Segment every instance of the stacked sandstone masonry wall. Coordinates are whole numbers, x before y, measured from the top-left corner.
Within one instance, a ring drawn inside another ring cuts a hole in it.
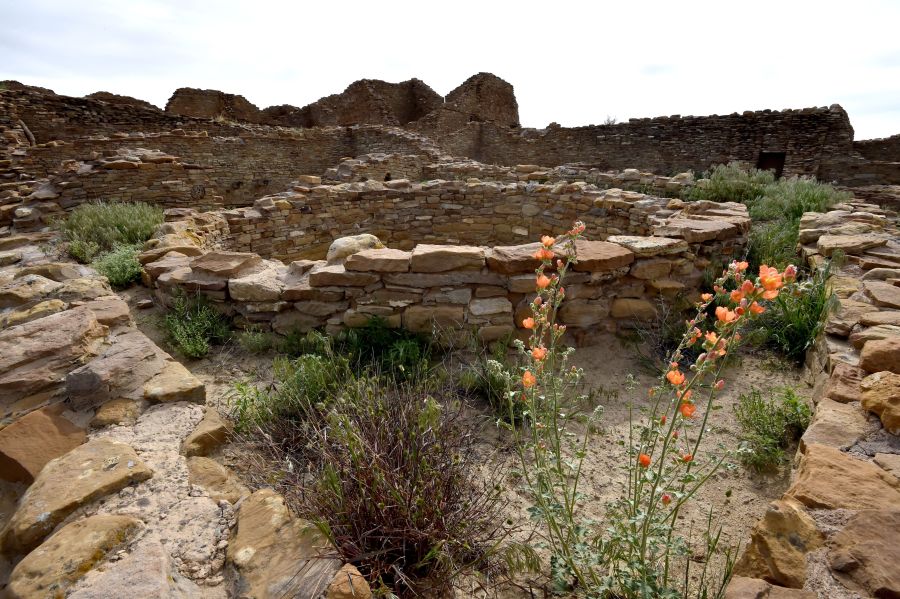
[[[169,215],[177,221],[166,223],[141,257],[148,284],[156,288],[158,298],[165,303],[181,293],[202,293],[235,317],[239,326],[269,329],[281,334],[326,326],[327,330],[361,326],[376,316],[413,331],[431,332],[433,326],[452,331],[475,332],[483,340],[494,340],[516,332],[516,326],[527,314],[529,293],[533,294],[536,244],[484,246],[491,240],[504,237],[484,229],[481,245],[467,245],[455,226],[443,235],[444,244],[425,244],[418,229],[407,229],[404,243],[388,242],[396,248],[382,248],[376,237],[364,234],[335,242],[330,253],[354,243],[356,252],[342,260],[273,259],[275,246],[246,251],[247,224],[231,212],[197,214],[180,211]],[[659,206],[660,199],[622,192],[598,197],[609,209],[640,214],[633,228],[644,234],[616,235],[591,229],[604,220],[597,214],[586,222],[591,237],[604,236],[608,241],[582,241],[578,247],[578,263],[567,283],[567,295],[559,316],[577,343],[584,342],[595,334],[632,326],[635,321],[653,321],[659,301],[672,301],[678,294],[694,294],[708,265],[742,255],[749,222],[745,208],[739,204],[683,205],[674,210]],[[310,213],[286,200],[267,199],[257,204],[270,208],[256,219],[260,225],[289,221],[292,214],[301,218]],[[546,232],[568,228],[572,221],[558,222],[555,215],[546,212],[527,226]],[[389,202],[412,202],[418,189],[405,194],[383,193]],[[413,218],[392,228],[394,236],[419,222]],[[310,240],[298,245],[296,255],[310,255]],[[223,219],[227,221],[228,239],[212,244],[207,240],[223,238]],[[339,202],[329,202],[337,215],[347,212]],[[309,225],[294,223],[285,230],[297,230]],[[456,245],[446,245],[447,234],[456,237]],[[480,202],[493,207],[482,194],[474,194]],[[473,224],[464,222],[460,229],[471,229]],[[499,219],[508,223],[509,213]],[[571,200],[571,210],[580,202]],[[226,249],[206,249],[211,245]],[[399,244],[411,250],[396,249]]]
[[[840,251],[846,256],[846,263],[832,263],[830,286],[841,304],[828,318],[825,330],[807,356],[807,373],[814,386],[815,416],[802,438],[791,485],[782,498],[773,502],[752,532],[751,542],[737,565],[728,597],[770,596],[815,599],[900,596],[900,545],[896,542],[900,526],[900,350],[900,232],[896,214],[858,200],[835,206],[830,213],[805,213],[799,226],[803,257],[810,268],[820,268]]]
[[[900,163],[900,134],[886,138],[863,140],[854,142],[854,149],[868,160]]]

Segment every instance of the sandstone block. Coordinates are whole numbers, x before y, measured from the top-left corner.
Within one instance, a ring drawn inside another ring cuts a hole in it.
[[[60,299],[50,299],[41,301],[34,305],[26,304],[10,311],[0,317],[0,328],[7,328],[33,321],[64,310],[69,306]]]
[[[629,274],[634,277],[640,279],[658,279],[668,276],[672,269],[672,264],[670,260],[659,258],[653,258],[649,259],[642,259],[632,264]]]
[[[221,417],[216,409],[207,406],[202,419],[195,429],[183,442],[182,451],[186,456],[206,456],[226,442],[232,430],[231,423]]]
[[[347,563],[338,572],[328,587],[325,594],[325,599],[370,599],[372,595],[370,587],[365,579],[354,565]]]
[[[761,579],[734,576],[725,591],[724,599],[819,599],[818,595],[813,591],[786,588],[773,585]]]
[[[896,504],[893,509],[867,510],[861,511],[853,516],[842,530],[835,534],[831,541],[828,553],[828,563],[839,579],[850,580],[865,589],[868,595],[874,597],[900,597],[900,570],[897,566],[900,562],[900,545],[897,541],[897,531],[900,531],[900,509]]]
[[[576,243],[577,263],[573,265],[573,270],[580,272],[592,272],[614,270],[631,264],[635,258],[634,252],[618,244],[601,241],[578,240]]]
[[[831,374],[825,396],[835,401],[847,403],[860,400],[860,384],[865,375],[863,371],[844,362],[837,362],[834,367]]]
[[[863,347],[860,353],[859,367],[863,370],[872,373],[876,372],[887,371],[900,374],[900,338],[892,337],[889,338],[867,342]]]
[[[796,479],[785,495],[799,501],[810,508],[839,509],[875,509],[895,507],[900,499],[900,481],[871,463],[851,457],[837,449],[816,443],[810,443],[806,447],[797,472]]]
[[[332,265],[316,266],[309,272],[309,285],[314,288],[317,287],[328,287],[330,286],[341,287],[347,286],[352,287],[365,287],[379,281],[379,275],[367,272],[347,271],[343,264],[334,264]]]
[[[812,422],[802,436],[801,443],[803,447],[812,443],[817,443],[840,449],[849,448],[864,436],[866,428],[866,419],[862,412],[855,406],[825,398],[818,403]]]
[[[454,270],[479,269],[485,264],[484,250],[478,247],[470,246],[450,246],[419,244],[412,251],[410,261],[410,270],[414,273],[436,273]]]
[[[16,279],[0,286],[0,309],[14,307],[38,301],[61,288],[62,284],[39,275],[30,275]]]
[[[879,372],[870,375],[861,381],[861,399],[863,409],[878,415],[885,429],[895,435],[900,435],[900,375],[892,372]]]
[[[180,363],[173,361],[167,361],[164,365],[162,371],[147,382],[144,386],[144,399],[153,402],[168,402],[185,401],[203,404],[206,400],[205,385],[195,377]]]
[[[865,292],[872,300],[875,305],[895,309],[900,309],[900,287],[891,284],[887,282],[877,281],[865,281]]]
[[[101,405],[97,410],[90,424],[94,428],[99,428],[112,425],[131,425],[135,423],[140,413],[140,405],[138,401],[127,399],[113,399]]]
[[[95,515],[68,524],[50,537],[21,561],[12,572],[7,590],[11,599],[35,599],[39,597],[61,596],[87,572],[96,566],[110,552],[134,536],[141,526],[141,521],[128,516],[112,515]]]
[[[288,270],[284,267],[278,267],[274,265],[268,265],[263,269],[238,278],[233,278],[228,280],[228,289],[231,299],[242,302],[274,302],[279,300],[284,284],[284,280]]]
[[[190,484],[200,486],[207,490],[211,499],[216,502],[223,500],[235,504],[242,498],[250,495],[250,490],[242,484],[236,475],[227,468],[207,457],[196,456],[188,458],[187,463]]]
[[[484,316],[507,313],[512,314],[512,304],[504,297],[496,297],[492,298],[474,299],[469,303],[468,308],[469,313],[474,316]]]
[[[455,329],[463,325],[465,307],[458,305],[437,305],[431,306],[416,305],[408,307],[403,314],[403,327],[413,332],[430,333],[434,330]]]
[[[608,242],[615,243],[624,247],[632,251],[637,257],[649,257],[661,255],[667,255],[680,253],[688,250],[688,243],[683,239],[650,236],[646,237],[636,236],[632,236],[614,235],[607,238]]]
[[[351,255],[345,260],[345,268],[349,271],[398,272],[407,272],[410,266],[411,252],[394,249],[383,248],[381,249],[367,249]]]
[[[656,308],[654,304],[646,300],[629,298],[617,298],[613,300],[610,314],[614,318],[642,320],[652,320],[656,318],[657,314]]]
[[[595,300],[577,299],[564,301],[560,308],[559,315],[559,319],[564,325],[579,327],[588,327],[600,323],[610,315],[610,305],[608,301],[603,300],[599,301]]]
[[[258,254],[240,252],[210,251],[196,258],[190,263],[191,269],[221,278],[237,278],[255,272],[262,262],[262,258]]]
[[[540,261],[532,257],[535,252],[542,247],[539,242],[515,246],[500,246],[492,248],[487,257],[487,266],[492,271],[509,275],[523,273],[533,273],[540,266]]]
[[[32,483],[45,464],[82,444],[86,438],[85,431],[62,416],[63,405],[56,405],[31,412],[0,431],[0,478],[8,481]]]
[[[152,476],[152,471],[144,465],[129,445],[102,438],[89,441],[47,464],[26,492],[4,531],[3,548],[13,551],[27,552],[35,547],[61,522],[76,509],[96,499],[117,491],[130,484],[148,479]]]
[[[111,327],[127,324],[131,322],[130,310],[127,303],[117,296],[110,297],[102,297],[83,304],[93,311],[98,321],[102,324]]]

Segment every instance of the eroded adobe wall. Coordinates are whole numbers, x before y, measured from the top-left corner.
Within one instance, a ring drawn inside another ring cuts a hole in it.
[[[786,154],[784,175],[817,175],[822,161],[853,152],[853,131],[845,110],[835,105],[828,109],[813,109],[751,112],[722,116],[694,117],[662,117],[650,119],[633,119],[626,123],[569,128],[554,126],[541,130],[527,129],[517,130],[488,123],[472,123],[459,131],[434,133],[436,140],[452,154],[466,156],[485,162],[507,165],[536,164],[555,166],[570,163],[583,163],[602,169],[637,168],[663,174],[672,174],[688,170],[703,170],[715,164],[741,161],[755,167],[761,152],[782,152]]]

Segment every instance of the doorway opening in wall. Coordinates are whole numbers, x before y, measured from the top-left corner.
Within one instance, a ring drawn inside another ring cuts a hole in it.
[[[783,172],[786,156],[786,152],[760,152],[757,163],[756,168],[760,170],[769,170],[774,171],[775,178],[780,178]]]

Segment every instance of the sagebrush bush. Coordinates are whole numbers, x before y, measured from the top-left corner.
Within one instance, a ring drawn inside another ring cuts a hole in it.
[[[513,396],[518,383],[518,366],[508,356],[508,340],[504,339],[491,345],[488,352],[480,351],[472,362],[461,369],[457,379],[460,386],[464,391],[486,401],[492,412],[499,418],[507,421],[522,418],[523,404],[515,401]]]
[[[758,322],[758,329],[767,343],[797,364],[801,364],[805,358],[807,350],[811,347],[824,328],[829,313],[835,309],[838,303],[828,284],[830,265],[826,265],[815,272],[794,288],[791,293],[780,294],[769,306]]]
[[[249,328],[236,334],[236,340],[241,348],[251,354],[262,354],[272,349],[276,344],[272,333],[255,328]]]
[[[747,466],[759,471],[770,470],[779,466],[785,461],[785,449],[802,436],[809,424],[811,416],[811,411],[806,401],[795,393],[793,389],[787,388],[777,391],[767,398],[757,389],[753,389],[749,394],[741,394],[734,411],[742,431],[740,437],[741,442],[740,459]]]
[[[183,355],[190,358],[199,358],[207,355],[212,344],[224,343],[231,337],[231,324],[228,319],[209,304],[208,300],[200,295],[192,297],[181,295],[173,299],[173,305],[165,317],[164,326],[169,342]]]
[[[718,165],[712,168],[707,174],[707,182],[704,186],[697,185],[687,190],[687,200],[707,200],[721,202],[733,202],[746,203],[762,195],[766,186],[774,182],[775,178],[771,172],[752,169],[746,169],[735,163],[730,163],[726,165]]]
[[[141,278],[141,265],[137,257],[140,250],[137,246],[122,245],[94,259],[91,266],[101,274],[107,277],[112,287],[116,289],[125,289]]]
[[[88,263],[101,253],[112,251],[118,246],[135,246],[148,240],[163,221],[163,212],[162,208],[141,202],[129,203],[109,202],[97,202],[78,206],[67,217],[59,223],[69,254],[79,262]]]

